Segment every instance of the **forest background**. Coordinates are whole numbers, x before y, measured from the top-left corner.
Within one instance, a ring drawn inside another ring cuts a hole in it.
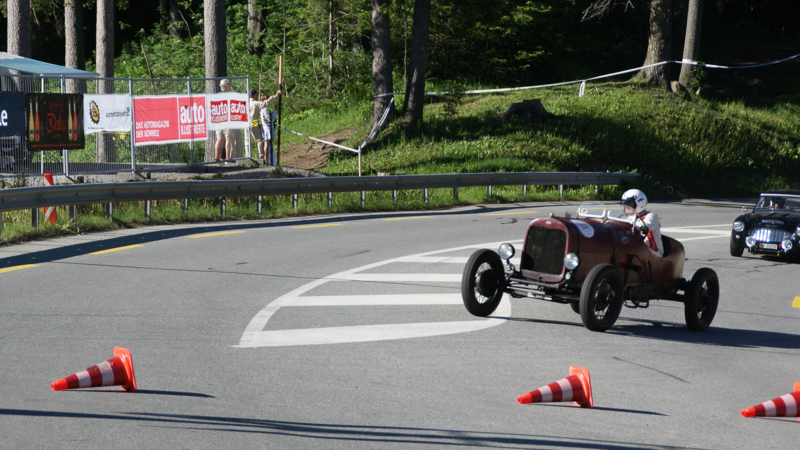
[[[709,175],[728,181],[733,177],[745,181],[737,185],[717,184],[716,189],[748,194],[766,187],[796,187],[800,165],[800,140],[796,123],[798,116],[797,60],[780,67],[749,71],[696,71],[691,96],[662,102],[663,92],[650,87],[608,85],[614,101],[586,101],[590,106],[575,121],[550,123],[550,133],[573,134],[567,145],[551,138],[538,145],[545,150],[529,160],[549,159],[549,164],[462,164],[450,141],[458,138],[449,126],[475,130],[475,121],[462,116],[457,122],[448,99],[425,98],[431,107],[442,107],[449,125],[433,117],[421,127],[423,136],[400,129],[380,146],[421,146],[447,155],[453,166],[424,163],[404,167],[406,172],[520,170],[636,170],[655,178],[670,173],[668,190],[687,196],[701,191]],[[237,1],[117,0],[113,6],[113,76],[143,78],[203,78],[207,73],[204,4],[224,4],[226,56],[222,76],[250,76],[251,86],[269,95],[277,89],[278,55],[284,54],[285,114],[298,120],[322,111],[343,111],[350,105],[371,105],[373,92],[372,4],[367,0],[241,0]],[[416,0],[381,0],[390,23],[390,53],[393,92],[405,93],[408,69],[413,56],[413,28],[415,3],[430,4],[425,91],[525,86],[582,79],[643,65],[648,58],[652,8],[668,4],[670,46],[664,55],[674,60],[682,59],[690,0]],[[698,60],[721,65],[747,65],[777,60],[800,52],[800,2],[794,0],[701,0],[702,26]],[[65,65],[66,32],[64,0],[32,0],[32,58]],[[97,0],[75,1],[80,17],[78,40],[79,65],[97,71],[95,55]],[[655,126],[680,128],[653,163],[647,161],[646,138],[612,135],[624,127],[624,120],[638,127],[649,121]],[[484,139],[498,132],[512,138],[499,139],[497,151],[516,146],[512,134],[522,125],[502,126],[475,113]],[[601,111],[627,110],[612,127],[599,132],[596,123],[588,126],[579,121],[605,114]],[[528,98],[541,96],[557,114],[569,103],[564,98],[575,94],[558,91],[522,95]],[[750,113],[734,114],[735,118],[710,112],[723,110],[727,109],[777,109],[775,114],[754,124]],[[354,165],[344,155],[333,163],[330,174],[352,174]],[[738,145],[734,155],[715,155],[708,146],[725,147]],[[673,109],[674,120],[653,120],[663,108]],[[477,102],[494,115],[504,107],[495,102]],[[693,174],[688,186],[676,187],[682,172]],[[533,126],[533,135],[549,132],[547,123]],[[439,147],[425,140],[426,135],[438,135]],[[648,98],[643,104],[629,102],[633,95]],[[677,80],[680,65],[673,65],[670,77]],[[773,120],[790,122],[788,126],[769,126]],[[525,137],[530,147],[537,148],[536,137]],[[694,164],[692,157],[700,161],[698,169],[680,167]],[[688,145],[696,155],[679,154]],[[750,170],[762,175],[740,178]],[[382,170],[381,162],[375,160],[373,170]],[[716,132],[714,139],[699,135]],[[688,102],[694,109],[681,112]],[[686,134],[686,142],[674,142]],[[519,101],[513,96],[503,101]]]

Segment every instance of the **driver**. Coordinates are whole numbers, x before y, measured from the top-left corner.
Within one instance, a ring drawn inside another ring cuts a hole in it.
[[[631,220],[634,226],[634,230],[640,232],[644,237],[644,241],[648,248],[658,257],[663,257],[664,252],[660,229],[661,228],[658,216],[654,213],[646,210],[647,202],[647,197],[643,192],[637,189],[630,189],[622,195],[621,202],[625,208],[625,213],[633,215]]]

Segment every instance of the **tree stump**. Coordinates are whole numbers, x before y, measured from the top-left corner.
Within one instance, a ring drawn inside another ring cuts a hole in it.
[[[513,116],[522,116],[528,120],[537,119],[545,119],[554,117],[554,115],[546,111],[540,99],[533,99],[529,100],[524,100],[519,103],[514,103],[509,106],[508,109],[499,116],[502,120],[506,120]]]

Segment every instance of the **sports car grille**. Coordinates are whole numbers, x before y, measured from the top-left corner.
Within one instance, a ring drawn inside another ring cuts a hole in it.
[[[566,233],[561,230],[550,229],[537,226],[530,227],[526,241],[525,253],[531,257],[531,261],[527,259],[523,264],[523,268],[539,272],[557,275],[562,273],[566,244]]]
[[[780,242],[787,238],[791,238],[791,233],[781,230],[765,228],[751,230],[748,234],[753,237],[756,241],[763,242]]]

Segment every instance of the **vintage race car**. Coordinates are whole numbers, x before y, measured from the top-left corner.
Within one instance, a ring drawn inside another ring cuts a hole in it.
[[[800,190],[777,190],[761,194],[753,209],[753,213],[747,213],[747,207],[743,208],[743,214],[736,218],[733,223],[730,244],[730,255],[740,258],[746,248],[751,254],[785,257],[800,256],[800,247],[798,241],[800,237]]]
[[[605,331],[614,325],[623,306],[646,308],[653,299],[671,300],[684,303],[685,321],[690,330],[703,331],[712,323],[717,309],[720,291],[717,273],[709,268],[699,268],[689,282],[682,277],[685,254],[683,244],[672,238],[663,235],[664,256],[660,257],[650,251],[639,232],[633,230],[631,219],[613,212],[599,203],[589,202],[581,205],[575,218],[568,213],[561,217],[553,215],[533,220],[527,228],[518,269],[510,262],[516,251],[511,244],[502,244],[497,252],[486,249],[476,251],[469,259],[464,269],[461,287],[463,301],[467,310],[475,316],[486,316],[495,311],[505,292],[515,298],[531,298],[569,304],[580,316],[585,327],[593,331]]]

